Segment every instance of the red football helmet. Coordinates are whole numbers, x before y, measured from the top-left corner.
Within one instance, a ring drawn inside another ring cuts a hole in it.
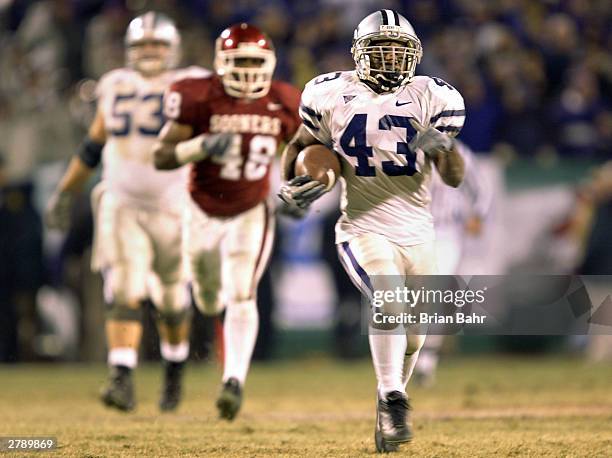
[[[262,97],[268,93],[276,63],[276,58],[273,45],[269,38],[256,27],[245,23],[241,23],[230,27],[224,30],[216,41],[216,45],[214,66],[217,73],[221,78],[226,92],[233,97],[254,99]]]

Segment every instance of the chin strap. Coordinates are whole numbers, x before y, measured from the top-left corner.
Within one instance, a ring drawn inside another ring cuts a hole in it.
[[[401,86],[401,84],[403,80],[397,80],[397,82],[394,82],[390,80],[383,74],[379,73],[374,78],[378,80],[381,87],[385,88],[385,92],[389,92]]]

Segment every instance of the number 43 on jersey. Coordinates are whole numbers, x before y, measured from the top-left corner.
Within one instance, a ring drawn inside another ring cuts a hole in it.
[[[347,126],[340,140],[340,145],[345,154],[357,158],[356,173],[357,176],[367,176],[372,177],[376,175],[376,168],[369,163],[369,158],[373,157],[373,151],[371,146],[367,146],[368,144],[366,136],[367,114],[355,114]],[[381,131],[389,131],[393,127],[406,128],[406,139],[402,142],[396,142],[396,154],[406,156],[407,163],[404,165],[398,164],[393,161],[382,161],[382,171],[389,176],[412,176],[417,172],[416,165],[416,155],[409,149],[408,144],[416,132],[410,123],[410,117],[394,115],[384,115],[379,119],[378,128]]]

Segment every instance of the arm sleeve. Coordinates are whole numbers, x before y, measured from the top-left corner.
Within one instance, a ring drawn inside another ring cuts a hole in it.
[[[299,110],[299,115],[303,124],[314,137],[323,144],[330,147],[332,143],[331,132],[329,125],[330,113],[322,107],[321,101],[325,100],[324,94],[317,94],[313,82],[307,84],[302,94]]]
[[[453,86],[438,78],[431,78],[428,86],[431,94],[432,99],[429,122],[431,126],[442,132],[444,132],[452,136],[458,135],[464,124],[466,113],[463,97]]]
[[[298,113],[301,96],[301,91],[294,86],[290,84],[282,82],[275,82],[278,88],[278,96],[279,96],[285,111],[288,115],[283,126],[283,133],[284,141],[289,141],[293,136],[301,124],[301,120]]]
[[[77,150],[77,154],[83,163],[90,168],[96,168],[101,161],[103,148],[104,148],[104,143],[99,143],[90,138],[88,134],[82,142]]]

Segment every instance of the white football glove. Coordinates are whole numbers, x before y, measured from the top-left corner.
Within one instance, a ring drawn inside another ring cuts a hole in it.
[[[55,191],[49,201],[45,213],[45,223],[50,228],[65,231],[69,229],[71,221],[71,215],[73,203],[73,194],[69,192]]]
[[[278,196],[284,202],[284,206],[280,208],[281,213],[296,217],[301,217],[305,215],[310,205],[327,191],[327,187],[322,183],[307,175],[300,175],[292,179],[283,185],[280,190]]]
[[[421,149],[425,154],[433,159],[437,156],[453,149],[454,139],[448,135],[430,126],[426,128],[424,127],[414,119],[410,119],[411,124],[417,132],[415,136],[409,144],[409,149],[415,153],[417,149]]]

